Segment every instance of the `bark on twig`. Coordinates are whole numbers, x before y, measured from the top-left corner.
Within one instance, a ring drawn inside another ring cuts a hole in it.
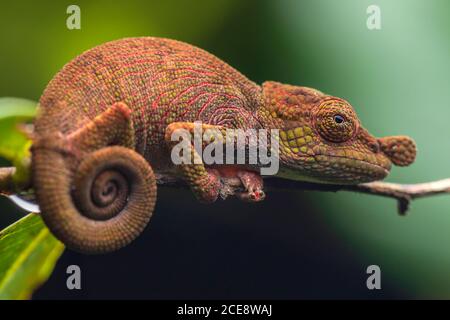
[[[356,185],[330,185],[281,179],[272,177],[264,179],[265,191],[278,190],[294,191],[299,190],[326,191],[336,192],[339,191],[350,191],[393,198],[398,201],[398,211],[401,215],[406,213],[412,200],[419,198],[442,194],[450,194],[450,178],[425,183],[411,184],[401,184],[378,181],[374,182]],[[15,168],[0,168],[0,194],[8,195],[12,194],[12,176],[15,172]],[[223,179],[224,187],[221,192],[221,197],[224,198],[235,195],[238,192],[243,191],[240,182],[238,178]],[[187,188],[188,186],[181,180],[171,175],[157,174],[157,181],[159,185],[180,188]]]
[[[265,184],[265,190],[303,190],[326,191],[349,191],[388,197],[398,200],[398,211],[401,215],[406,213],[412,200],[419,198],[440,194],[450,193],[450,178],[425,183],[411,184],[401,184],[378,181],[374,182],[356,185],[329,185],[288,180],[277,178],[266,178],[264,182]],[[224,198],[242,190],[237,179],[232,178],[224,180],[225,187],[222,196]],[[185,183],[171,176],[161,174],[157,176],[158,180],[158,184],[174,187],[188,187]]]

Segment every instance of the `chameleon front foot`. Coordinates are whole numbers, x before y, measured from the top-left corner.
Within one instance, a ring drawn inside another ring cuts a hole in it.
[[[223,166],[218,166],[215,170],[221,179],[225,181],[225,185],[231,185],[232,191],[227,193],[226,196],[233,194],[238,198],[243,201],[250,202],[257,202],[261,201],[265,199],[265,193],[263,189],[264,186],[262,177],[256,172],[237,166],[229,165]],[[236,188],[243,191],[236,192]]]
[[[254,172],[250,171],[238,171],[237,176],[240,180],[245,190],[244,192],[240,192],[235,195],[239,198],[244,201],[251,202],[257,202],[261,201],[265,199],[265,193],[263,190],[263,181],[262,177],[258,174]]]
[[[205,203],[211,203],[217,200],[222,189],[223,185],[219,173],[216,169],[206,168],[201,157],[197,152],[194,146],[192,144],[189,149],[191,162],[179,164],[178,169],[183,178],[190,187],[192,191],[198,200]],[[178,141],[172,140],[172,137],[177,130],[184,130],[184,133],[194,134],[195,124],[187,122],[173,122],[166,129],[165,140],[170,150]],[[203,124],[201,126],[201,130],[216,129],[219,135],[221,133],[222,127],[213,125]]]
[[[231,169],[226,166],[222,168],[204,168],[207,174],[197,178],[196,182],[191,184],[191,188],[198,199],[203,202],[208,203],[214,202],[218,198],[219,194],[223,198],[225,198],[232,194],[241,200],[247,202],[258,202],[265,199],[265,193],[263,190],[263,180],[261,176],[255,172],[238,169]],[[231,189],[227,189],[231,177],[233,181],[230,185]],[[235,188],[244,191],[235,192]]]
[[[213,169],[205,168],[205,174],[192,178],[196,179],[195,183],[191,183],[191,187],[195,195],[201,202],[206,203],[211,203],[217,200],[218,197],[222,188],[222,184],[221,180],[220,175],[217,170]]]
[[[238,198],[244,201],[251,202],[258,202],[264,200],[265,196],[262,177],[257,173],[237,165],[218,165],[208,169],[203,163],[202,157],[198,154],[193,144],[191,144],[190,149],[191,156],[190,159],[198,160],[198,164],[192,163],[180,164],[178,168],[184,179],[188,184],[196,197],[203,202],[213,202],[217,199],[219,195],[224,199],[235,191],[229,189],[227,183],[223,183],[223,179],[231,178],[240,180],[237,187],[241,187],[244,191],[235,193]],[[169,125],[166,130],[165,140],[169,147],[173,147],[178,141],[173,141],[172,136],[176,130],[184,130],[190,134],[195,136],[195,124],[186,122],[176,122]],[[211,130],[215,130],[216,136],[213,138],[224,142],[226,138],[225,127],[206,124],[201,124],[202,131]],[[233,181],[231,189],[235,187]],[[203,141],[204,145],[201,147],[205,147],[205,141]]]

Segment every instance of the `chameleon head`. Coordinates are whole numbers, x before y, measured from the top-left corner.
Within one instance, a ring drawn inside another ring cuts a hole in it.
[[[267,82],[262,85],[265,102],[265,118],[269,120],[271,128],[278,128],[280,132],[279,146],[280,170],[279,175],[291,179],[324,183],[345,184],[355,184],[383,179],[388,175],[392,164],[399,166],[407,166],[414,161],[416,154],[416,147],[414,141],[406,136],[395,136],[376,138],[363,128],[352,106],[346,101],[336,97],[328,96],[314,89],[281,84],[274,82]]]

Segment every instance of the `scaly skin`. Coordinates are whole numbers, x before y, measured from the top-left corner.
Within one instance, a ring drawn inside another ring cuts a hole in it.
[[[67,64],[52,80],[41,97],[39,113],[35,123],[35,137],[32,150],[33,183],[44,220],[55,235],[73,249],[87,253],[101,253],[115,250],[127,244],[140,234],[151,216],[156,196],[155,176],[152,171],[182,176],[200,201],[211,202],[216,200],[222,188],[221,177],[237,176],[241,181],[245,191],[237,195],[243,200],[260,202],[264,197],[262,180],[257,171],[241,166],[206,167],[202,164],[174,166],[170,161],[171,133],[180,128],[193,131],[193,121],[202,121],[204,129],[214,128],[222,132],[227,128],[252,129],[280,129],[280,176],[290,179],[297,179],[327,183],[346,183],[351,184],[382,179],[388,174],[391,164],[408,165],[415,159],[415,145],[411,139],[401,136],[376,139],[363,129],[351,106],[344,100],[326,95],[314,89],[267,82],[260,87],[214,56],[200,49],[178,41],[156,38],[130,38],[107,43],[87,51]],[[192,147],[192,156],[200,157]]]

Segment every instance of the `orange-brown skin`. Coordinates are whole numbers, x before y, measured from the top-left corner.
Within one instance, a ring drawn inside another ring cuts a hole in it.
[[[392,163],[399,166],[407,166],[414,161],[416,154],[416,147],[413,140],[405,136],[399,136],[376,138],[363,128],[352,106],[346,101],[340,98],[329,96],[317,90],[310,88],[287,85],[274,82],[264,82],[263,87],[265,105],[261,112],[270,117],[270,123],[267,127],[280,128],[280,175],[286,178],[333,184],[355,184],[383,179],[389,173]]]
[[[408,165],[415,159],[415,145],[411,139],[401,136],[376,139],[363,129],[351,106],[344,100],[326,95],[314,89],[267,82],[260,87],[214,56],[200,49],[178,41],[156,38],[130,38],[107,43],[87,51],[67,64],[51,81],[40,99],[40,111],[35,123],[35,137],[32,149],[33,182],[43,218],[53,233],[72,249],[87,253],[102,253],[118,249],[130,242],[141,233],[151,216],[156,198],[156,180],[153,171],[181,176],[201,201],[211,202],[216,200],[222,188],[221,177],[233,175],[239,178],[245,191],[237,195],[243,200],[258,201],[264,199],[263,182],[256,168],[232,167],[206,167],[200,164],[174,166],[170,161],[171,133],[180,128],[193,132],[193,121],[201,121],[204,129],[213,128],[223,133],[226,128],[252,129],[280,129],[280,176],[291,179],[298,179],[329,183],[357,183],[382,179],[388,174],[391,164]],[[200,157],[192,147],[192,157]]]

